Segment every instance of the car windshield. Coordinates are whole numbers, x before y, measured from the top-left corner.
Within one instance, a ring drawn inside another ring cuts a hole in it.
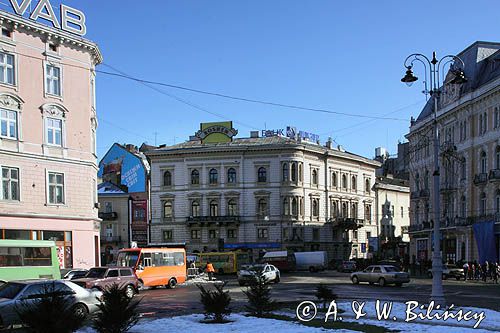
[[[392,266],[384,266],[384,267],[387,273],[388,272],[397,272],[399,271],[396,267]]]
[[[264,270],[265,266],[261,265],[256,265],[252,266],[248,269],[255,272],[262,271]]]
[[[10,282],[0,286],[0,298],[13,299],[14,299],[19,293],[26,285],[20,283]]]
[[[106,268],[93,268],[89,270],[89,272],[84,276],[87,278],[104,278],[105,274],[107,270]]]

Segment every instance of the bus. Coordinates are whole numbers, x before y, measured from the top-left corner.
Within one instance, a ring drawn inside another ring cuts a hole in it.
[[[282,272],[288,272],[296,270],[296,262],[294,254],[287,251],[272,251],[270,252],[266,252],[260,260],[261,263],[268,263],[273,265],[278,268]]]
[[[216,272],[220,274],[231,274],[235,273],[240,269],[242,265],[249,264],[250,262],[248,253],[239,251],[233,252],[218,252],[202,253],[198,254],[198,258],[197,267],[204,268],[208,262],[212,263]]]
[[[176,284],[185,282],[187,274],[186,257],[186,253],[184,248],[132,248],[128,249],[123,249],[118,252],[117,261],[117,266],[128,267],[133,268],[139,280],[140,287],[146,286],[151,287],[165,286],[169,288],[175,288]]]
[[[56,245],[54,241],[22,240],[0,240],[0,281],[6,281],[28,279],[60,279],[61,275],[60,271]]]

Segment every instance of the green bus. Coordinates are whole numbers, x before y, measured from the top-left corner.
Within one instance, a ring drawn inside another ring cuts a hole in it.
[[[197,254],[198,256],[197,267],[204,268],[208,262],[212,263],[216,272],[220,274],[232,274],[236,273],[242,266],[250,263],[250,261],[248,253],[239,251],[233,252],[219,252],[201,253]]]
[[[61,276],[57,254],[57,248],[54,241],[22,240],[0,240],[0,281],[6,281],[26,279],[37,279],[41,278],[56,279],[60,279]]]

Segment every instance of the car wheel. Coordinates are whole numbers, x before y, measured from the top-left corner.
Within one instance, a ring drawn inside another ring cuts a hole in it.
[[[395,284],[397,287],[401,287],[402,285],[402,283],[397,283]]]
[[[138,283],[138,290],[140,290],[144,289],[144,282],[141,280],[139,280]]]
[[[126,296],[130,299],[131,297],[132,299],[135,293],[135,290],[133,286],[132,285],[128,285],[126,288]]]
[[[174,289],[176,287],[177,283],[177,281],[173,278],[171,278],[168,283],[167,287],[170,289]]]
[[[378,284],[382,287],[384,287],[386,283],[385,279],[384,278],[380,278],[378,281]]]
[[[352,283],[357,285],[358,283],[359,285],[359,280],[357,276],[353,276],[351,280],[352,280]]]
[[[274,281],[274,283],[279,283],[280,281],[280,276],[278,273]]]
[[[72,309],[75,316],[81,319],[85,319],[88,316],[89,312],[88,308],[84,304],[80,303],[78,303],[72,307],[74,308]]]
[[[219,268],[218,270],[218,274],[224,274],[224,269],[223,268]]]

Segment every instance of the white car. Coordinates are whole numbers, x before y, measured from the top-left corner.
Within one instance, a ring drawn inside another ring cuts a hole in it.
[[[264,278],[266,282],[272,282],[276,283],[280,282],[280,271],[274,265],[268,264],[256,264],[258,265],[253,265],[245,267],[238,272],[238,282],[241,287],[247,284],[254,284],[257,282],[257,278],[259,274]]]

